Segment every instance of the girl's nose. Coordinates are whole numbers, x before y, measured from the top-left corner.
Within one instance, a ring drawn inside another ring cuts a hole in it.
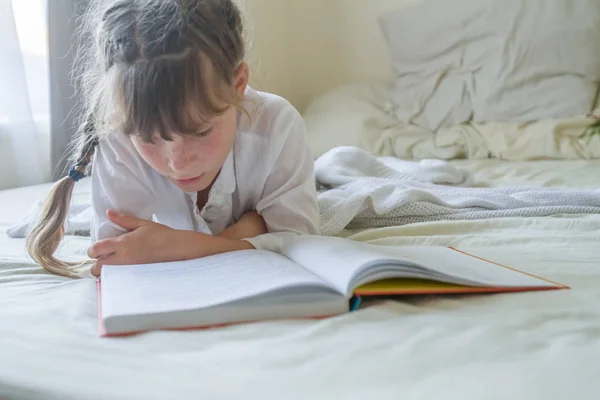
[[[167,155],[169,162],[169,167],[175,172],[185,172],[188,167],[196,160],[196,156],[191,148],[186,142],[185,138],[175,136],[171,142],[167,142]]]

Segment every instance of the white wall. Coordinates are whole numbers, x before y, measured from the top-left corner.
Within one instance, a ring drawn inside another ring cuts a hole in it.
[[[288,3],[295,0],[237,0],[242,3],[245,16],[245,27],[248,38],[249,46],[247,58],[251,68],[251,83],[257,89],[269,91],[288,97],[292,92],[291,85],[292,81],[289,77],[289,62],[287,54],[288,49],[286,37],[286,32]]]
[[[241,0],[245,11],[248,31],[251,39],[251,46],[248,57],[253,71],[253,84],[256,88],[273,92],[285,97],[302,111],[312,97],[342,84],[360,80],[388,79],[391,75],[391,68],[383,36],[377,22],[377,17],[387,11],[400,8],[416,0]]]

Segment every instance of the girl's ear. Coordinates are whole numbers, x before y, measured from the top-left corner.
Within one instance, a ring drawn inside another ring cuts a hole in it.
[[[235,89],[238,95],[239,95],[241,99],[244,95],[249,79],[249,68],[248,63],[242,62],[237,69],[234,76],[234,81]]]

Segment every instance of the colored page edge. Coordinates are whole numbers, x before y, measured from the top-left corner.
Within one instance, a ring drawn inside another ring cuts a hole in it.
[[[569,286],[552,281],[545,278],[540,277],[536,275],[519,270],[515,268],[504,265],[497,262],[492,261],[466,252],[453,247],[449,247],[450,249],[471,257],[487,262],[501,267],[506,268],[519,273],[524,274],[551,284],[556,286],[559,289],[572,289]]]
[[[369,284],[362,285],[363,289],[360,287],[356,288],[353,293],[356,296],[377,296],[400,295],[418,295],[441,294],[466,294],[489,293],[523,292],[532,291],[543,291],[565,289],[572,289],[568,286],[495,262],[471,254],[453,247],[447,247],[462,254],[529,276],[552,285],[551,287],[538,287],[534,286],[516,287],[504,287],[500,286],[496,287],[458,285],[434,280],[405,278],[391,279],[373,282]],[[378,282],[391,281],[395,280],[400,281],[406,281],[403,287],[394,288],[392,283],[386,288],[378,288],[369,286]]]

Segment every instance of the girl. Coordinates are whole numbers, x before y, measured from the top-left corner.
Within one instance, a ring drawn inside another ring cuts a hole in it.
[[[103,265],[150,263],[190,259],[244,249],[264,249],[277,252],[287,240],[299,234],[318,234],[319,218],[313,174],[313,160],[307,145],[304,123],[298,112],[285,100],[277,96],[255,91],[248,86],[249,68],[245,62],[240,12],[232,0],[110,0],[88,10],[88,27],[93,34],[94,45],[87,48],[89,59],[84,77],[84,122],[75,140],[74,165],[69,174],[55,185],[48,198],[38,225],[28,234],[27,245],[30,255],[48,271],[65,276],[77,276],[78,265],[55,259],[54,254],[64,234],[64,223],[74,183],[91,170],[93,220],[91,228],[92,244],[87,253],[94,261],[91,271],[97,277]]]

